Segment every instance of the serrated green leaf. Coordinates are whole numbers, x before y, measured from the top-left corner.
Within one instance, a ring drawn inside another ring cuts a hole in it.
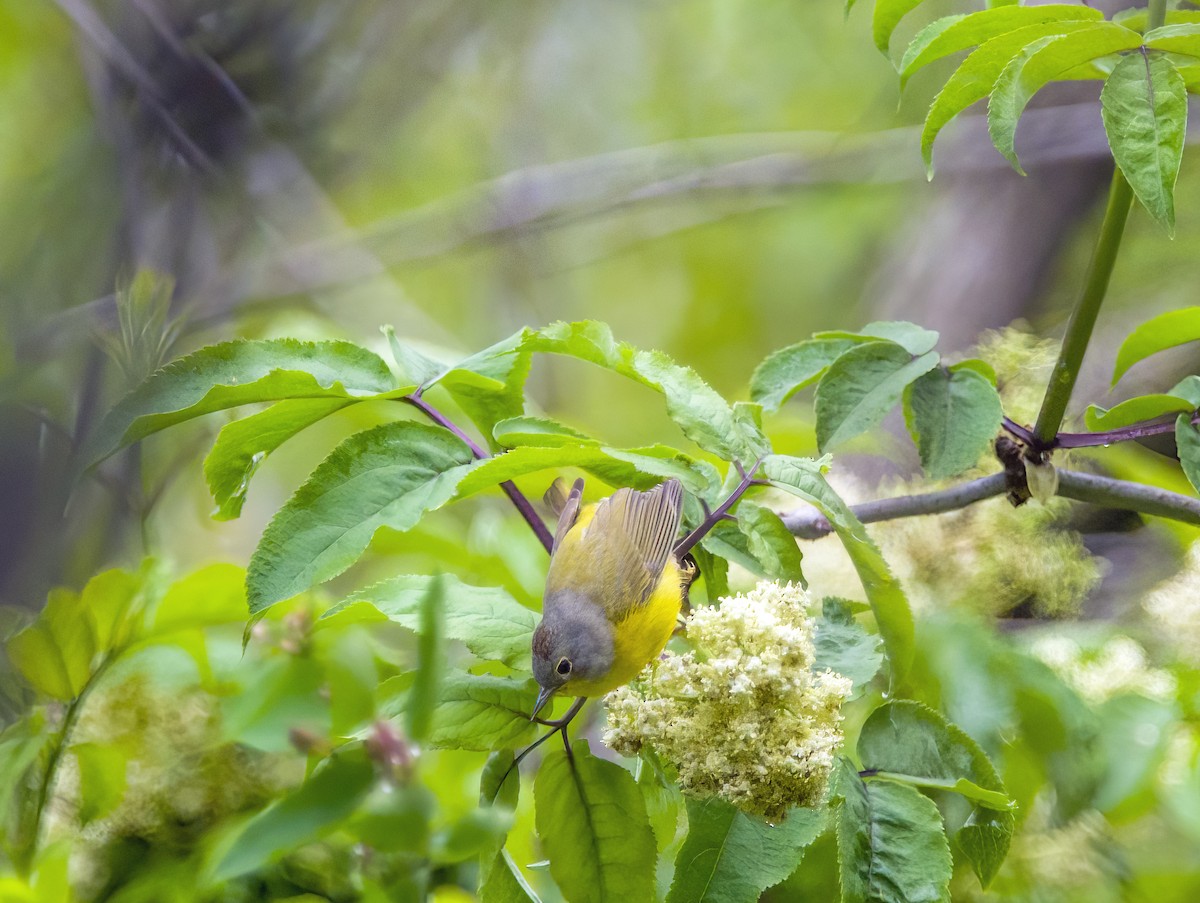
[[[987,96],[998,78],[1009,62],[1031,42],[1050,35],[1065,34],[1092,27],[1092,22],[1058,21],[1044,24],[1027,26],[994,38],[981,45],[967,57],[947,81],[932,103],[923,126],[921,140],[922,157],[932,178],[932,150],[935,139],[942,129],[961,112]]]
[[[868,324],[856,332],[833,330],[814,333],[814,340],[835,341],[850,341],[861,344],[880,340],[884,340],[898,344],[914,356],[926,353],[935,347],[938,337],[937,332],[906,321],[877,321]]]
[[[594,439],[570,427],[548,418],[528,416],[521,416],[508,419],[497,423],[493,429],[493,436],[501,447],[506,448],[527,445],[543,447],[554,447],[584,443],[597,443]]]
[[[762,472],[776,487],[792,493],[814,505],[826,517],[844,545],[862,583],[887,651],[894,687],[903,681],[911,665],[914,648],[914,623],[911,609],[901,587],[890,571],[881,554],[862,524],[826,481],[817,462],[786,456],[772,455],[763,461]]]
[[[668,414],[692,442],[726,460],[755,461],[769,452],[769,444],[765,436],[746,417],[737,417],[733,408],[691,369],[678,364],[660,352],[639,350],[625,343],[617,342],[606,325],[593,321],[556,323],[546,327],[530,338],[527,347],[533,351],[568,355],[605,367],[657,391],[664,395]]]
[[[1185,398],[1167,394],[1151,394],[1126,400],[1109,409],[1090,404],[1085,415],[1086,427],[1092,431],[1106,431],[1121,428],[1133,424],[1183,412],[1192,412],[1196,410],[1197,405]]]
[[[536,695],[534,688],[525,682],[488,675],[479,675],[450,671],[444,676],[439,700],[434,710],[426,745],[430,747],[484,751],[514,748],[531,742],[537,727],[530,719]],[[390,716],[406,711],[409,701],[408,689],[392,697],[389,680],[381,688],[383,711]]]
[[[70,749],[76,760],[79,778],[79,800],[78,817],[81,825],[86,825],[111,813],[120,803],[124,796],[127,784],[126,775],[126,756],[118,746],[92,743],[73,744]]]
[[[1163,350],[1190,342],[1200,340],[1200,307],[1189,307],[1164,313],[1150,319],[1139,326],[1124,340],[1117,353],[1112,382],[1114,386],[1130,367],[1144,359]]]
[[[419,386],[423,385],[447,370],[447,365],[428,357],[400,340],[391,325],[382,327],[382,331],[387,339],[395,361],[406,382]]]
[[[1200,431],[1188,415],[1181,415],[1176,422],[1176,439],[1177,451],[1183,471],[1194,489],[1200,492]]]
[[[250,403],[295,398],[351,398],[386,393],[397,388],[385,362],[370,351],[344,341],[305,342],[289,339],[251,341],[240,340],[211,345],[175,361],[155,372],[117,404],[87,441],[79,456],[82,466],[92,466],[121,448],[167,427],[216,411]]]
[[[214,880],[225,881],[255,870],[287,851],[318,839],[333,830],[353,813],[372,785],[374,778],[373,766],[359,749],[329,759],[301,786],[250,820],[242,829],[232,847],[216,868]]]
[[[878,425],[892,408],[898,404],[908,383],[936,366],[939,358],[936,352],[927,352],[916,358],[906,349],[892,342],[882,341],[863,344],[844,353],[829,367],[817,386],[815,405],[817,421],[816,428],[819,450],[825,452]]]
[[[666,898],[667,903],[754,903],[766,889],[785,879],[798,865],[806,848],[825,826],[825,811],[815,809],[792,809],[781,823],[773,825],[743,813],[718,797],[700,800],[687,797],[688,835],[677,856],[674,880]]]
[[[407,735],[416,743],[422,743],[429,734],[434,712],[439,702],[441,682],[446,663],[444,643],[446,594],[442,577],[434,576],[428,583],[418,606],[418,628],[417,665],[405,710]]]
[[[485,436],[491,437],[495,424],[503,420],[521,415],[524,410],[524,385],[531,367],[531,350],[526,346],[533,333],[527,328],[467,358],[426,382],[427,386],[437,385],[450,392],[455,401]]]
[[[499,661],[516,670],[529,671],[531,637],[538,620],[537,613],[523,606],[500,587],[467,585],[450,574],[436,578],[424,575],[396,575],[356,592],[324,614],[322,618],[329,618],[353,605],[368,602],[391,620],[411,630],[419,631],[421,627],[420,613],[422,601],[438,579],[442,584],[445,637],[464,643],[479,658]]]
[[[932,801],[910,786],[889,782],[864,782],[843,759],[838,771],[837,792],[842,799],[837,818],[838,854],[843,903],[942,903],[950,899],[948,884],[952,874],[951,854],[937,807]]]
[[[905,397],[905,413],[909,431],[918,447],[923,468],[930,478],[939,479],[955,476],[977,464],[994,441],[1003,417],[999,396],[993,385],[983,376],[971,369],[955,369],[936,368],[916,379],[910,386]]]
[[[1200,376],[1193,375],[1184,378],[1171,389],[1168,394],[1175,397],[1181,398],[1187,401],[1195,408],[1200,408]]]
[[[294,399],[277,402],[265,411],[230,423],[221,429],[216,441],[204,461],[203,470],[209,490],[218,505],[213,517],[218,520],[236,519],[241,514],[250,480],[265,458],[282,444],[308,427],[353,403],[354,399],[331,398],[327,399]]]
[[[978,359],[968,359],[948,366],[951,372],[957,372],[961,370],[969,370],[977,373],[983,377],[994,387],[997,385],[997,378],[996,373],[992,365],[985,361]]]
[[[1187,94],[1185,82],[1169,57],[1160,52],[1142,53],[1125,56],[1116,64],[1101,93],[1102,113],[1109,144],[1117,164],[1145,208],[1173,236],[1175,223],[1174,190],[1181,163],[1187,123]]]
[[[776,411],[797,391],[818,380],[828,367],[838,356],[856,345],[856,341],[851,339],[811,339],[779,350],[768,356],[756,369],[751,379],[750,390],[751,398],[760,403],[767,411]]]
[[[775,513],[750,501],[742,501],[737,508],[737,527],[746,536],[749,551],[761,565],[766,576],[771,579],[798,582],[802,581],[802,555],[795,538]]]
[[[468,446],[445,429],[401,420],[358,433],[345,440],[319,465],[268,525],[249,563],[247,583],[249,609],[252,615],[338,575],[353,563],[366,548],[376,531],[384,525],[400,531],[414,526],[423,514],[449,501],[465,474],[476,463]]]
[[[863,726],[858,743],[858,754],[865,768],[928,780],[960,793],[971,788],[958,782],[963,780],[998,795],[975,807],[966,823],[959,827],[955,835],[984,886],[990,883],[1004,859],[1015,827],[1015,819],[1007,807],[1007,792],[994,767],[978,744],[959,728],[931,709],[917,702],[903,701],[882,706],[874,712]]]
[[[1141,36],[1129,29],[1107,22],[1091,22],[1081,30],[1065,34],[1042,37],[1029,43],[1009,61],[994,83],[988,108],[988,128],[994,145],[1018,172],[1022,172],[1015,151],[1014,145],[1017,122],[1031,98],[1049,82],[1075,76],[1096,77],[1073,71],[1084,64],[1118,52],[1135,48],[1141,45]]]
[[[480,889],[480,903],[540,903],[540,899],[521,874],[519,869],[506,850],[502,849],[496,855],[495,860],[488,872],[486,880]]]
[[[813,666],[814,671],[832,670],[853,681],[852,699],[861,695],[865,688],[878,672],[882,662],[879,637],[866,631],[855,621],[848,605],[837,599],[827,598],[823,600],[821,616],[817,619],[814,640],[815,656]]]
[[[1100,10],[1078,5],[1050,4],[1035,6],[1014,5],[998,6],[966,15],[948,16],[935,21],[919,32],[907,48],[899,68],[902,84],[916,71],[934,61],[984,43],[994,38],[1029,26],[1066,21],[1092,21],[1104,19]]]
[[[591,754],[587,741],[578,740],[572,745],[573,756],[569,758],[564,751],[555,750],[546,755],[534,783],[536,828],[549,857],[551,873],[568,903],[622,903],[654,899],[655,841],[647,818],[643,797],[628,771]]]
[[[875,44],[878,49],[886,55],[889,50],[891,36],[902,19],[910,12],[921,4],[924,0],[876,0],[872,21],[872,31]]]

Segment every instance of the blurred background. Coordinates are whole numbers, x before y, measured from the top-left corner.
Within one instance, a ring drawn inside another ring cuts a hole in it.
[[[1022,319],[1052,334],[1061,322],[1087,256],[1108,169],[1092,83],[1046,91],[1021,128],[1018,147],[1031,177],[1021,179],[990,147],[977,121],[951,130],[937,148],[938,178],[925,182],[914,131],[945,68],[919,73],[901,97],[891,65],[869,44],[869,3],[844,22],[840,2],[532,2],[520,4],[226,0],[0,0],[0,600],[34,606],[55,582],[78,584],[102,564],[140,556],[145,539],[169,556],[242,560],[284,493],[313,461],[300,447],[272,458],[239,524],[207,524],[195,454],[199,437],[167,435],[111,462],[73,492],[68,453],[121,394],[162,360],[230,336],[342,337],[381,347],[380,324],[433,349],[478,349],[527,324],[595,316],[629,342],[668,351],[735,398],[764,354],[818,330],[902,317],[942,331],[944,349],[966,349],[982,331]],[[1178,238],[1170,243],[1136,212],[1094,355],[1097,362],[1137,317],[1186,301],[1190,288],[1178,274],[1196,248],[1198,175],[1185,164]],[[620,443],[647,441],[661,428],[623,415],[638,390],[579,364],[539,364],[533,397],[549,411]],[[159,308],[134,354],[122,355],[116,290],[145,268],[163,275]],[[808,442],[803,406],[795,405],[796,450]],[[1099,378],[1079,393],[1103,393]],[[1169,386],[1172,373],[1144,377]]]

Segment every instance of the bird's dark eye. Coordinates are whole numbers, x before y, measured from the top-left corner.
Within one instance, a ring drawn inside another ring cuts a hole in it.
[[[571,662],[565,658],[561,658],[557,664],[556,669],[557,673],[561,675],[566,675],[570,673],[572,668]]]

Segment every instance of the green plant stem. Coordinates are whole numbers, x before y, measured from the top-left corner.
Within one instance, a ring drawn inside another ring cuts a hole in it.
[[[1149,0],[1148,7],[1147,31],[1160,27],[1165,23],[1167,7],[1167,0]]]
[[[1044,449],[1050,447],[1055,440],[1079,373],[1101,305],[1105,296],[1133,198],[1133,189],[1117,167],[1113,174],[1106,209],[1099,236],[1089,267],[1081,296],[1070,317],[1059,356],[1046,391],[1034,430],[1034,437]],[[1154,13],[1152,4],[1151,19]]]

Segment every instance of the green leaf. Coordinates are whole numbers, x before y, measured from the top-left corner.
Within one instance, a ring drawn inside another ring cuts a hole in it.
[[[1200,340],[1200,307],[1192,307],[1167,312],[1152,318],[1139,326],[1124,340],[1117,353],[1112,384],[1115,385],[1131,366],[1158,352],[1190,342]]]
[[[834,598],[825,598],[822,603],[821,616],[817,619],[814,639],[815,655],[813,670],[820,671],[828,669],[852,680],[854,689],[851,698],[857,698],[878,672],[882,662],[879,637],[866,631],[854,620],[850,607],[842,601]]]
[[[206,347],[160,368],[120,401],[87,441],[79,459],[88,467],[110,456],[119,449],[167,427],[216,411],[251,403],[294,398],[352,398],[387,393],[397,387],[383,359],[356,345],[344,341],[305,342],[289,339],[232,341]]]
[[[857,332],[841,331],[837,330],[814,333],[814,340],[837,341],[851,341],[859,344],[879,340],[894,342],[915,356],[924,354],[935,347],[939,333],[906,321],[877,321],[868,324]]]
[[[1007,792],[994,767],[978,744],[959,728],[931,709],[917,702],[904,701],[882,706],[874,712],[863,726],[858,743],[858,752],[865,768],[917,778],[932,786],[953,790],[981,803],[956,833],[956,837],[984,886],[991,882],[1006,855],[1015,827],[1015,819],[1008,806]],[[988,793],[973,793],[973,785]]]
[[[352,399],[294,399],[277,402],[265,411],[233,422],[222,428],[203,465],[207,486],[218,506],[212,517],[218,520],[230,520],[240,516],[251,478],[268,455],[289,439],[315,423],[356,401]]]
[[[1191,20],[1182,20],[1147,32],[1143,37],[1146,48],[1195,57],[1200,56],[1200,12],[1173,11],[1168,17],[1169,22],[1182,15],[1189,16]],[[1126,24],[1122,19],[1122,24]]]
[[[520,788],[520,775],[514,765],[515,758],[512,749],[501,749],[493,752],[489,755],[481,772],[480,781],[480,805],[500,805],[515,811],[518,803]]]
[[[1200,408],[1200,376],[1193,375],[1184,378],[1171,389],[1168,394],[1175,397],[1181,398],[1189,402],[1195,408]]]
[[[844,353],[830,366],[818,384],[815,399],[817,440],[819,449],[825,452],[878,425],[890,410],[898,404],[908,384],[938,364],[937,352],[928,352],[916,358],[906,349],[892,342],[881,341],[863,344]]]
[[[501,447],[508,448],[527,445],[543,447],[554,447],[597,442],[589,436],[551,419],[531,416],[520,416],[507,419],[496,424],[493,430],[493,437]]]
[[[803,580],[801,567],[802,555],[795,538],[776,514],[768,509],[749,501],[742,501],[737,508],[737,527],[746,536],[749,551],[762,566],[766,576],[772,579],[799,582]]]
[[[537,725],[530,720],[536,693],[526,682],[493,676],[451,671],[444,675],[440,697],[432,715],[432,721],[426,743],[428,747],[487,751],[512,748],[529,743],[533,738]],[[408,689],[383,704],[383,711],[390,715],[406,710],[410,702]],[[381,695],[389,696],[391,680],[381,686]]]
[[[988,379],[972,369],[955,369],[935,368],[912,383],[906,395],[905,411],[908,428],[919,451],[923,468],[930,478],[939,479],[955,476],[976,465],[995,439],[1003,416],[999,395]]]
[[[1200,492],[1200,429],[1192,422],[1192,418],[1186,414],[1180,416],[1176,422],[1176,438],[1177,450],[1182,468],[1193,488]]]
[[[643,750],[639,757],[636,772],[637,785],[645,800],[647,815],[657,843],[657,849],[660,854],[671,846],[678,832],[680,809],[683,803],[682,793],[677,783],[668,777],[654,755],[648,750]]]
[[[467,585],[450,574],[436,578],[424,575],[397,575],[358,591],[325,613],[321,618],[328,618],[356,604],[368,602],[391,620],[415,632],[421,629],[421,605],[436,581],[440,580],[444,597],[444,629],[446,638],[463,642],[479,658],[499,661],[518,671],[528,671],[531,666],[530,638],[538,620],[537,613],[523,606],[500,587]]]
[[[436,575],[428,584],[419,606],[417,665],[406,709],[406,724],[408,736],[415,742],[422,743],[429,734],[434,711],[438,704],[441,679],[446,663],[444,644],[444,631],[446,594],[442,578]]]
[[[901,20],[910,12],[921,4],[924,0],[876,0],[872,22],[872,29],[874,41],[877,48],[886,55],[889,50],[891,36]]]
[[[1125,50],[1140,46],[1141,36],[1129,29],[1106,22],[1094,22],[1077,32],[1043,37],[1031,42],[1006,65],[993,85],[988,110],[988,127],[993,143],[1018,172],[1022,172],[1014,148],[1015,134],[1018,120],[1031,98],[1050,81],[1071,77],[1072,71],[1086,63]],[[1088,77],[1103,77],[1098,74]]]
[[[766,889],[787,878],[797,866],[805,849],[825,826],[825,810],[793,808],[781,823],[773,825],[745,814],[719,798],[700,800],[687,797],[688,835],[677,856],[674,880],[665,903],[754,903]]]
[[[945,791],[956,793],[989,809],[1000,811],[1011,810],[1014,804],[1004,793],[987,790],[964,778],[956,780],[931,778],[886,771],[876,771],[869,775],[869,779],[880,779],[897,781],[918,788]]]
[[[1186,134],[1187,112],[1187,93],[1184,79],[1168,56],[1158,52],[1126,55],[1114,68],[1101,93],[1103,120],[1114,159],[1144,207],[1173,236],[1175,227],[1174,188],[1179,173]]]
[[[384,325],[381,330],[387,339],[395,361],[406,381],[421,387],[448,369],[445,364],[430,358],[399,340],[392,325]]]
[[[490,437],[496,423],[522,414],[524,409],[524,384],[531,367],[531,355],[527,345],[532,334],[528,329],[523,330],[465,359],[443,373],[427,381],[427,385],[438,385],[450,392],[455,401],[485,436]]]
[[[1107,431],[1173,414],[1196,411],[1197,405],[1185,398],[1166,394],[1152,394],[1125,400],[1109,410],[1092,404],[1088,407],[1085,417],[1087,428],[1092,431]]]
[[[86,825],[109,814],[120,804],[126,789],[126,758],[121,749],[115,746],[92,743],[80,743],[71,746],[70,751],[75,757],[79,775],[79,802],[78,817],[81,825]]]
[[[487,878],[480,890],[480,903],[541,903],[539,898],[521,874],[518,867],[506,850],[502,849],[496,854],[494,862],[489,870]]]
[[[762,473],[777,487],[792,493],[814,505],[828,520],[842,542],[860,578],[886,648],[891,668],[893,688],[902,682],[911,665],[914,648],[914,625],[911,609],[900,585],[892,575],[880,552],[859,520],[827,483],[817,462],[786,456],[772,455],[763,461]]]
[[[424,513],[449,501],[463,476],[475,461],[469,448],[446,429],[401,420],[355,434],[339,445],[315,470],[269,523],[249,564],[247,582],[249,608],[252,615],[340,574],[361,555],[380,526],[404,531],[415,525]]]
[[[947,81],[932,103],[922,128],[921,151],[930,177],[932,177],[932,150],[935,139],[942,129],[961,112],[980,100],[988,96],[1001,73],[1012,59],[1033,41],[1050,35],[1065,34],[1092,27],[1092,22],[1059,21],[1044,24],[1027,26],[994,38],[981,45],[969,55]]]
[[[1047,4],[1032,7],[1012,5],[995,7],[966,15],[950,16],[936,20],[918,33],[907,48],[899,68],[902,85],[918,70],[932,62],[963,50],[983,44],[994,38],[1029,26],[1067,21],[1103,20],[1103,12],[1084,6],[1061,4]]]
[[[238,835],[231,848],[217,866],[214,877],[215,881],[225,881],[255,870],[288,851],[323,837],[351,815],[368,792],[374,780],[373,766],[359,749],[346,754],[333,756],[301,786],[250,820]]]
[[[932,801],[910,786],[886,781],[865,783],[844,760],[838,773],[837,790],[843,801],[839,808],[837,826],[838,851],[843,903],[941,903],[950,899],[948,884],[952,874],[951,855],[937,807]]]
[[[549,857],[551,873],[568,903],[622,903],[654,899],[655,845],[641,792],[627,770],[591,754],[587,741],[578,740],[572,746],[573,758],[558,749],[547,754],[535,778],[535,821],[539,837]]]
[[[764,409],[771,412],[777,411],[794,393],[819,379],[828,367],[837,357],[857,344],[853,339],[811,339],[781,349],[768,356],[758,367],[751,378],[750,393],[753,400],[763,405]]]
[[[660,352],[639,350],[625,343],[617,343],[607,326],[592,320],[574,323],[555,323],[539,331],[528,343],[532,351],[569,355],[605,367],[657,391],[664,395],[668,414],[690,440],[702,448],[726,460],[756,461],[769,451],[769,442],[752,421],[735,416],[734,409],[690,368],[679,365]]]

